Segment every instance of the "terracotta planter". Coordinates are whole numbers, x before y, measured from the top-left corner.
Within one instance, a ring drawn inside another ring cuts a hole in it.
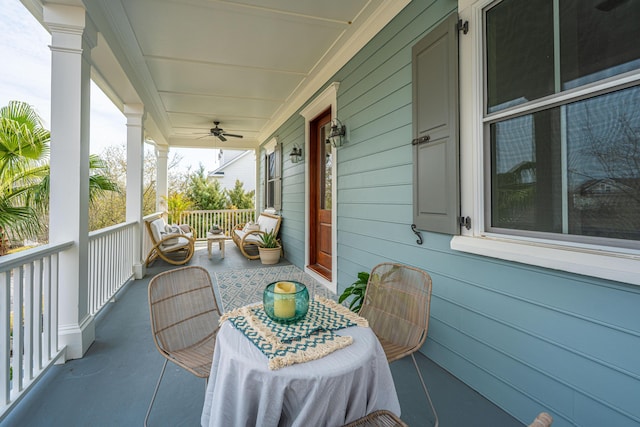
[[[281,248],[265,248],[259,247],[259,251],[260,257],[262,264],[278,264],[280,257]]]

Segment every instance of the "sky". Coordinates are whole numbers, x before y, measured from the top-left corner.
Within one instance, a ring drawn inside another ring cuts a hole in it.
[[[12,100],[24,101],[33,106],[43,120],[45,127],[50,130],[50,77],[51,73],[50,66],[51,53],[48,47],[51,41],[50,35],[24,7],[19,0],[0,0],[0,55],[2,59],[0,67],[0,107],[5,106]],[[90,150],[92,154],[102,154],[107,147],[115,145],[124,145],[126,141],[126,118],[101,91],[97,86],[91,83]],[[175,152],[182,158],[177,168],[184,170],[190,167],[193,171],[203,162],[206,171],[214,170],[217,166],[217,152],[213,150],[180,148],[170,150],[170,158]],[[152,147],[147,144],[145,150],[153,152]]]

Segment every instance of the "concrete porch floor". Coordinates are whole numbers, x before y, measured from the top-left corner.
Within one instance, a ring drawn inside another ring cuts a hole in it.
[[[83,358],[54,366],[0,424],[4,426],[142,426],[149,402],[164,360],[157,351],[151,336],[147,303],[147,284],[154,275],[172,267],[160,260],[148,269],[144,279],[130,282],[117,296],[116,301],[107,305],[96,319],[96,340]],[[467,386],[424,356],[418,353],[416,357],[430,392],[442,426],[523,426],[520,422]],[[149,422],[150,426],[199,426],[205,391],[204,382],[169,362]],[[432,415],[410,358],[392,363],[391,368],[402,409],[402,419],[411,426],[433,426]],[[214,247],[212,259],[208,259],[206,243],[199,242],[190,265],[200,265],[208,269],[215,284],[215,272],[232,269],[263,267],[259,260],[249,261],[243,257],[232,242],[227,241],[225,260],[220,259],[217,247]],[[279,265],[289,264],[285,259]]]

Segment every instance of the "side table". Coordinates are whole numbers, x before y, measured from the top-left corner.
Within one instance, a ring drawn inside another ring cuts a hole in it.
[[[224,259],[225,255],[225,241],[228,237],[224,233],[214,234],[207,231],[207,242],[208,256],[210,260],[212,256],[212,246],[214,242],[218,242],[221,255],[221,258]]]

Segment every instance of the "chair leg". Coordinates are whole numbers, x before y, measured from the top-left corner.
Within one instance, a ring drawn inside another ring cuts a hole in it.
[[[166,359],[165,359],[160,375],[153,394],[151,401],[144,420],[144,427],[147,427],[147,422],[151,412],[152,407],[156,397],[161,381],[167,365],[168,360]]]
[[[433,404],[425,383],[415,358],[414,354],[410,354],[417,372],[424,391],[426,395],[432,411],[434,415],[435,419],[435,422],[434,427],[438,427],[439,426],[439,422],[437,413]]]

